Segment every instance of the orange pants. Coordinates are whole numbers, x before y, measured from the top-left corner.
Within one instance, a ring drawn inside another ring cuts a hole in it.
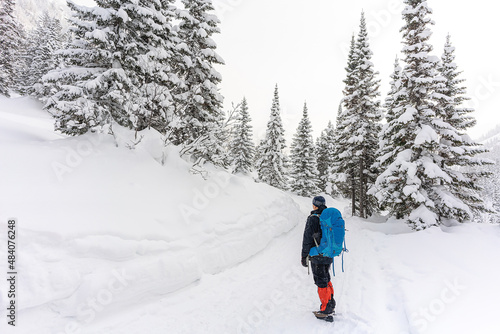
[[[325,311],[326,308],[329,301],[333,298],[334,294],[333,284],[329,281],[327,287],[323,288],[318,288],[318,293],[321,303],[321,311]]]

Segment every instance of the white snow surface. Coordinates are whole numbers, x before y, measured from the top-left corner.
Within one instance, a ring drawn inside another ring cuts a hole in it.
[[[6,99],[0,99],[0,174],[0,270],[4,276],[7,271],[6,250],[7,218],[18,219],[17,264],[19,274],[17,326],[13,329],[6,321],[7,286],[5,278],[0,279],[0,333],[300,333],[486,333],[500,333],[496,306],[500,296],[498,259],[500,255],[500,226],[485,224],[467,224],[412,232],[403,222],[376,216],[366,220],[349,216],[348,200],[327,198],[327,205],[339,208],[345,217],[347,229],[344,274],[339,259],[335,261],[336,276],[333,280],[337,305],[334,323],[319,322],[310,312],[320,305],[313,279],[300,264],[300,251],[304,224],[311,206],[310,199],[295,196],[255,182],[249,177],[235,176],[211,168],[207,181],[188,172],[189,164],[179,158],[175,147],[162,150],[156,133],[148,133],[134,150],[124,147],[133,140],[126,131],[118,131],[119,148],[110,135],[94,134],[71,138],[52,132],[53,120],[41,108],[40,104],[28,98]],[[164,152],[167,156],[165,166],[159,163]]]

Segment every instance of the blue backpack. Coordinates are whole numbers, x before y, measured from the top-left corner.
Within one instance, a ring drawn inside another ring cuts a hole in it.
[[[325,208],[321,215],[315,215],[319,217],[322,231],[322,237],[318,246],[318,244],[310,250],[309,257],[321,255],[327,257],[333,258],[342,254],[347,250],[345,246],[345,223],[341,215],[340,211],[334,208]]]

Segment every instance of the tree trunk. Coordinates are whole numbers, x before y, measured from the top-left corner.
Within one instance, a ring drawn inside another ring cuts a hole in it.
[[[359,187],[360,191],[359,198],[359,216],[362,218],[366,218],[365,209],[365,200],[366,194],[364,191],[365,187],[363,159],[361,156],[359,164]]]
[[[355,173],[354,166],[351,171],[351,185],[352,209],[352,216],[355,216],[356,212],[356,204],[355,206],[356,200],[356,192],[355,177]]]

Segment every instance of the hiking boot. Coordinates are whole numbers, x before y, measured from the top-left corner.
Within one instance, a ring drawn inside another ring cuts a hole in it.
[[[332,314],[335,314],[335,310],[336,302],[332,295],[331,298],[328,302],[326,306],[325,310],[321,311],[321,304],[320,307],[320,311],[318,311],[312,312],[318,317],[325,317]]]

